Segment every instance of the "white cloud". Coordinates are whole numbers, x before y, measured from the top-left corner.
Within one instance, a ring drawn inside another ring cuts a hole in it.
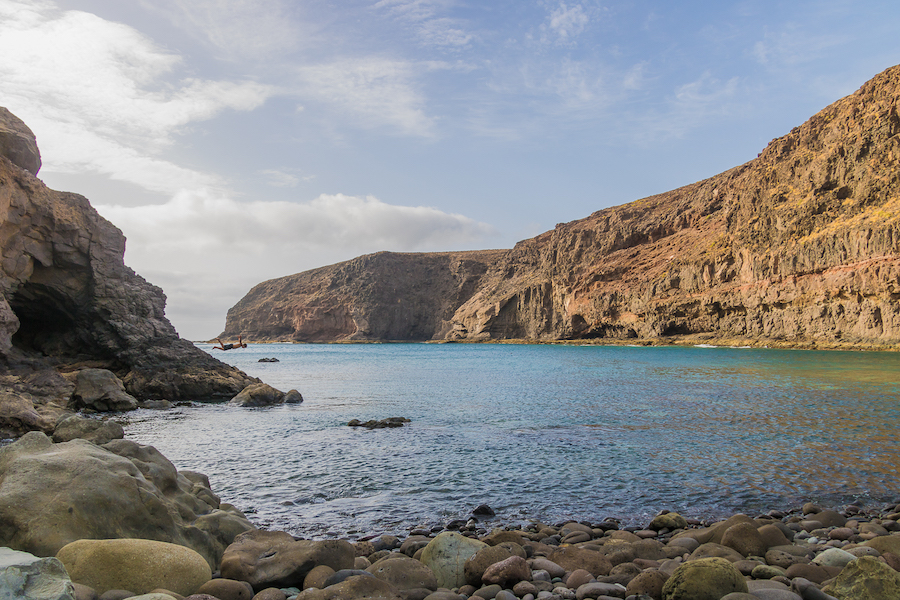
[[[424,44],[430,46],[449,48],[466,46],[474,39],[474,35],[466,31],[464,21],[440,15],[450,9],[455,3],[451,0],[381,0],[374,4],[373,8],[383,10],[393,17],[415,29],[416,37]]]
[[[559,6],[551,12],[549,20],[549,27],[558,37],[560,41],[567,41],[572,38],[576,37],[584,31],[589,21],[589,17],[581,4],[576,4],[570,7],[564,2],[560,2]]]
[[[158,156],[184,128],[195,121],[209,119],[226,109],[250,110],[262,104],[275,88],[256,83],[189,79],[173,82],[166,81],[180,63],[180,57],[156,46],[152,41],[133,28],[78,11],[59,11],[50,2],[26,3],[15,0],[0,0],[0,81],[0,101],[31,126],[38,138],[46,171],[71,172],[91,171],[157,191],[172,192],[184,186],[214,184],[216,177],[176,165]]]
[[[395,127],[407,134],[427,137],[432,135],[433,121],[424,112],[425,98],[412,86],[417,70],[408,62],[373,57],[369,58],[339,60],[326,64],[299,67],[297,72],[300,78],[301,94],[307,98],[315,98],[325,107],[353,116],[359,126],[370,128],[385,126]]]
[[[489,226],[466,217],[423,206],[414,207],[391,205],[372,197],[363,198],[338,194],[320,196],[308,202],[237,202],[211,191],[180,193],[164,205],[133,207],[104,205],[95,208],[123,231],[127,238],[126,263],[151,282],[164,288],[168,297],[167,314],[181,334],[191,339],[208,339],[223,329],[225,312],[254,285],[263,281],[380,250],[411,251],[472,247],[495,235],[495,231]]]
[[[766,32],[763,39],[754,44],[751,54],[760,64],[768,66],[795,66],[818,59],[827,54],[826,50],[845,45],[852,40],[849,36],[834,32],[822,35],[811,34],[789,23],[778,32]]]

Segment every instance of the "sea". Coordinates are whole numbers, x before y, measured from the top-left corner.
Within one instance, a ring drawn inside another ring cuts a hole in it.
[[[223,353],[204,343],[197,347],[281,390],[298,389],[304,403],[256,409],[189,401],[169,411],[138,410],[129,415],[125,437],[158,448],[178,468],[207,473],[215,493],[247,514],[256,527],[281,530],[310,539],[404,533],[415,528],[433,528],[470,516],[474,507],[487,503],[497,515],[484,526],[617,519],[624,525],[643,525],[664,508],[698,519],[789,509],[810,500],[832,508],[854,503],[867,506],[900,500],[900,353],[786,350],[713,347],[633,347],[588,345],[387,343],[383,344],[255,344]],[[390,418],[410,418],[402,429],[349,428],[348,421]]]

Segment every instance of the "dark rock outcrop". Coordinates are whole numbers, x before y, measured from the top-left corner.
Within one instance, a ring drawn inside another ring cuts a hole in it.
[[[379,254],[259,284],[229,312],[225,335],[252,328],[255,339],[331,340],[351,339],[394,340],[603,339],[716,341],[780,345],[883,347],[900,342],[900,107],[900,66],[886,70],[848,97],[835,102],[786,135],[771,142],[756,159],[707,180],[621,206],[605,209],[520,243],[511,250],[469,255],[472,269],[455,268],[466,254]]]
[[[51,190],[33,175],[41,164],[33,135],[23,123],[4,109],[0,109],[0,310],[0,386],[34,405],[33,413],[53,423],[69,405],[73,390],[58,374],[90,367],[108,369],[124,382],[127,393],[139,400],[229,399],[256,380],[215,359],[180,337],[164,315],[165,297],[161,289],[145,281],[124,264],[125,239],[120,230],[100,216],[81,195]],[[4,424],[6,432],[17,436],[24,429],[52,430],[52,426],[35,421],[34,415],[21,415],[16,422]]]

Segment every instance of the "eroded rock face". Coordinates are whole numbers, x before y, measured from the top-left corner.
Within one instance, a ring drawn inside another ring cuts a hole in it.
[[[83,440],[54,444],[42,433],[30,432],[14,443],[0,449],[0,545],[42,556],[53,556],[65,545],[78,539],[141,538],[178,544],[195,550],[214,568],[235,535],[253,528],[243,515],[231,507],[221,505],[203,477],[192,473],[179,473],[169,461],[153,448],[122,439],[112,441],[101,447]]]
[[[81,195],[50,190],[35,175],[39,161],[33,133],[5,109],[0,109],[0,302],[0,361],[4,387],[20,387],[25,394],[40,395],[24,382],[35,373],[53,367],[69,370],[85,366],[109,369],[123,381],[127,392],[139,400],[229,399],[256,380],[214,358],[180,338],[164,315],[165,297],[161,289],[150,284],[124,265],[125,238],[119,230],[99,215]],[[47,401],[65,408],[69,398],[59,396]]]
[[[622,339],[663,341],[681,338],[794,345],[878,347],[900,343],[900,147],[900,67],[893,67],[767,146],[756,159],[707,180],[621,206],[605,209],[520,243],[511,250],[482,255],[466,284],[450,288],[434,266],[447,255],[374,255],[258,285],[229,312],[226,335],[253,327],[255,339],[445,339],[449,340],[534,339]],[[431,304],[438,319],[417,320],[418,307]]]

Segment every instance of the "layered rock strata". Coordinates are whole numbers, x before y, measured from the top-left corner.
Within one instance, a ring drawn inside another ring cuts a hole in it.
[[[128,393],[138,400],[229,399],[256,380],[208,355],[180,337],[164,315],[165,297],[161,289],[147,282],[124,264],[125,239],[120,230],[100,216],[83,196],[49,189],[35,175],[41,163],[33,133],[6,109],[0,109],[0,310],[0,404],[31,403],[51,421],[55,413],[47,407],[50,403],[64,409],[72,400],[72,386],[58,374],[87,367],[108,369],[121,379]],[[52,423],[24,423],[35,416],[26,414],[8,427],[52,431]]]
[[[666,341],[682,338],[790,345],[884,347],[900,343],[900,67],[892,67],[766,147],[756,159],[707,180],[621,206],[605,209],[520,243],[511,250],[479,255],[478,268],[469,273],[465,285],[435,270],[436,263],[450,264],[447,254],[379,254],[260,284],[229,312],[225,335],[253,329],[254,339],[315,340],[370,339],[421,340],[546,340],[615,339]],[[431,310],[431,318],[420,317],[423,309]]]

